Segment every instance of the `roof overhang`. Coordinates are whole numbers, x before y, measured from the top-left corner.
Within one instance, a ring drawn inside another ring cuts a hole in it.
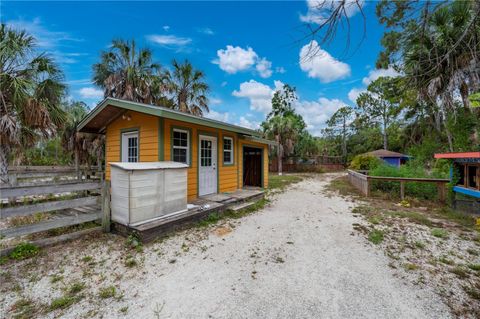
[[[434,158],[439,159],[455,159],[474,158],[480,158],[480,152],[461,152],[457,153],[442,153],[436,154],[435,153]]]
[[[231,124],[207,118],[195,116],[177,111],[164,107],[129,101],[107,97],[100,103],[81,121],[77,127],[77,131],[82,132],[95,133],[104,134],[107,126],[114,120],[127,111],[132,111],[175,120],[229,131],[260,138],[260,132],[254,130]]]
[[[263,138],[254,136],[241,136],[242,139],[254,142],[271,145],[273,146],[277,146],[278,144],[277,142]]]

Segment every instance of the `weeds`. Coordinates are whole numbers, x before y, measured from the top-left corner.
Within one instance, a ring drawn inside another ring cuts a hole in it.
[[[468,278],[469,276],[468,272],[463,268],[465,267],[459,266],[455,266],[457,267],[450,268],[449,271],[450,272],[454,274],[458,277],[462,279]]]
[[[15,248],[10,254],[9,257],[12,259],[17,260],[21,260],[25,259],[30,258],[38,254],[40,250],[38,247],[33,244],[27,242],[17,245]]]
[[[72,295],[74,295],[78,293],[84,289],[86,287],[84,283],[82,282],[74,282],[70,288],[69,287],[68,293]]]
[[[480,264],[468,264],[468,267],[473,270],[476,271],[480,271]]]
[[[420,268],[419,267],[417,264],[411,263],[407,263],[405,264],[404,265],[405,270],[410,271],[414,271]]]
[[[57,282],[62,281],[64,277],[61,275],[56,274],[52,276],[51,277],[50,282],[53,284]]]
[[[273,174],[269,175],[269,184],[268,188],[269,190],[273,190],[277,189],[279,190],[283,190],[289,185],[295,183],[297,183],[303,180],[303,177],[295,175],[276,175]]]
[[[370,232],[368,236],[368,240],[374,244],[380,244],[384,239],[384,235],[383,231],[375,229],[374,230]]]
[[[105,287],[100,289],[99,292],[99,297],[103,299],[113,298],[116,294],[116,288],[113,286],[108,286],[110,287]]]
[[[26,298],[22,298],[18,300],[12,305],[11,311],[13,312],[13,317],[16,318],[33,318],[36,311],[35,303],[31,300]]]
[[[431,229],[431,235],[438,238],[448,238],[449,235],[447,230],[439,228],[435,228]]]
[[[56,310],[59,309],[65,309],[69,307],[73,304],[74,304],[76,300],[77,299],[71,296],[63,296],[58,298],[57,298],[52,301],[49,307],[50,311]]]

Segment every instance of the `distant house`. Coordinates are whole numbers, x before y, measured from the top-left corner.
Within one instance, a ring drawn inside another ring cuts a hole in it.
[[[447,153],[435,154],[435,159],[450,159],[452,162],[451,179],[455,172],[457,179],[456,184],[453,188],[454,192],[480,199],[480,152],[464,152],[462,153]]]
[[[366,153],[365,155],[369,155],[374,156],[381,159],[387,163],[388,164],[394,166],[399,167],[404,164],[410,159],[410,156],[401,153],[390,151],[384,149],[381,149]]]

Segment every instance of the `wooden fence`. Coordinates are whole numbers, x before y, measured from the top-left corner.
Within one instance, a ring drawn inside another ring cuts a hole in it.
[[[75,179],[79,180],[86,179],[103,179],[103,171],[102,167],[93,166],[89,167],[85,166],[80,166],[77,168],[73,166],[16,166],[8,168],[8,172],[10,183],[10,185],[23,185],[40,180],[68,180]]]
[[[290,157],[282,159],[282,172],[307,172],[330,171],[336,171],[345,169],[344,162],[344,158],[341,156],[315,156],[309,158],[305,161],[297,157]],[[272,157],[269,166],[269,172],[278,172],[278,157]]]
[[[371,195],[371,185],[373,180],[389,182],[400,182],[400,196],[402,200],[405,198],[405,183],[410,182],[434,183],[437,185],[438,195],[440,202],[445,202],[446,198],[446,184],[450,182],[448,179],[422,178],[415,178],[393,177],[371,176],[368,175],[368,171],[358,171],[348,170],[348,178],[350,183],[364,195],[368,197]]]
[[[83,224],[102,220],[103,228],[108,230],[109,224],[110,184],[102,179],[103,173],[96,170],[94,175],[86,171],[80,175],[81,179],[75,179],[49,182],[19,183],[0,187],[0,197],[2,204],[0,211],[0,218],[3,224],[11,227],[0,229],[0,238],[8,239],[40,233],[60,228]],[[71,173],[72,169],[67,167],[58,169],[48,168],[35,168],[29,167],[28,169],[18,170],[16,172],[20,178],[33,178],[44,177],[53,172],[57,176],[62,176],[66,173]],[[43,238],[32,242],[39,246],[44,246],[67,240],[76,238],[90,232],[101,231],[101,226],[91,228],[55,237]],[[20,218],[37,214],[38,213],[45,213],[37,222],[34,218],[24,224],[10,221]],[[11,250],[2,250],[2,256]],[[74,168],[72,173],[77,174]],[[19,226],[11,226],[19,223]]]

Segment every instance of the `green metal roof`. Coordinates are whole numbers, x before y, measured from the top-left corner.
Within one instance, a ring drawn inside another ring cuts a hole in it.
[[[78,131],[88,131],[84,128],[109,105],[120,109],[129,110],[142,113],[156,116],[190,123],[229,131],[247,135],[254,136],[259,138],[262,135],[257,131],[239,126],[207,118],[200,117],[173,110],[165,107],[157,106],[107,97],[92,110],[79,124],[77,128]],[[101,132],[101,128],[98,128],[97,134]],[[110,124],[107,121],[103,126]]]

